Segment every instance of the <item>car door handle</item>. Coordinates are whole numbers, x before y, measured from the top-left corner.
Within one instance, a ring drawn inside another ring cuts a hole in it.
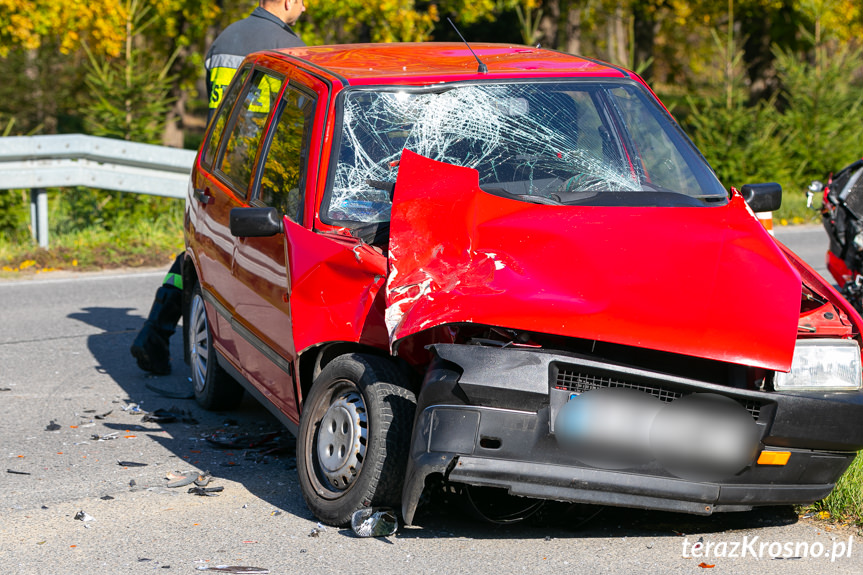
[[[209,190],[195,188],[193,192],[194,198],[201,203],[206,205],[214,203],[214,197],[209,194]]]

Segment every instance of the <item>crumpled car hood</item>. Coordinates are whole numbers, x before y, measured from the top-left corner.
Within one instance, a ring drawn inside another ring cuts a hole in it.
[[[802,289],[800,277],[737,193],[725,207],[589,207],[536,205],[493,195],[480,190],[477,171],[435,161],[405,150],[401,158],[391,218],[386,320],[393,348],[401,339],[437,325],[468,322],[622,344],[784,371],[789,371],[796,338]]]

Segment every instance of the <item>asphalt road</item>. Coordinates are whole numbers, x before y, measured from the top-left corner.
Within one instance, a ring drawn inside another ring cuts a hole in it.
[[[208,414],[189,399],[169,399],[147,388],[147,384],[177,391],[189,390],[179,334],[173,338],[174,375],[150,378],[138,370],[127,351],[164,272],[127,274],[45,275],[34,279],[0,282],[0,390],[0,428],[0,454],[6,460],[0,471],[0,565],[4,574],[187,573],[212,565],[251,565],[269,569],[271,574],[323,573],[700,573],[711,564],[710,573],[863,573],[863,541],[849,532],[797,517],[787,506],[707,517],[616,509],[551,507],[533,521],[511,526],[494,526],[473,522],[456,503],[434,505],[418,516],[418,524],[386,539],[359,539],[349,531],[329,528],[311,537],[317,523],[304,505],[297,483],[292,439],[282,434],[260,449],[219,448],[203,439],[214,434],[261,434],[281,428],[262,406],[247,398],[237,412]],[[781,229],[777,235],[823,271],[825,240],[820,228],[814,228]],[[199,497],[186,492],[187,488],[167,488],[166,473],[210,470],[214,486],[225,487],[218,497]],[[197,422],[153,423],[127,407],[136,403],[146,412],[162,408],[185,412]],[[806,544],[820,558],[770,559],[769,545]],[[708,557],[694,556],[690,545],[700,539],[712,549]],[[74,520],[77,511],[85,511],[93,520]],[[92,439],[113,433],[111,440]]]

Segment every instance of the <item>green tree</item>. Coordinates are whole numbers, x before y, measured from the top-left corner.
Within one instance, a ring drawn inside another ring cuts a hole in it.
[[[123,58],[97,57],[84,45],[90,64],[90,69],[86,78],[88,103],[84,109],[85,125],[89,133],[99,136],[114,137],[143,143],[156,144],[161,142],[171,103],[171,88],[174,79],[167,75],[176,54],[170,56],[167,62],[161,61],[151,51],[136,47],[141,33],[157,21],[149,6],[142,6],[141,0],[127,0]]]
[[[860,115],[863,110],[863,86],[854,77],[859,71],[863,51],[859,48],[844,47],[831,54],[829,58],[819,59],[814,63],[803,60],[791,52],[775,46],[774,51],[781,88],[781,105],[780,128],[784,138],[784,149],[793,179],[800,186],[812,179],[823,179],[828,172],[835,171],[863,155],[863,125],[860,121]]]

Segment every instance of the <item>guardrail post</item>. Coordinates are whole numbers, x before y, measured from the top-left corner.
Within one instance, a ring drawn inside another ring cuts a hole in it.
[[[47,191],[43,188],[34,188],[30,190],[31,231],[32,235],[40,247],[47,248],[49,243],[48,238],[48,212]]]

